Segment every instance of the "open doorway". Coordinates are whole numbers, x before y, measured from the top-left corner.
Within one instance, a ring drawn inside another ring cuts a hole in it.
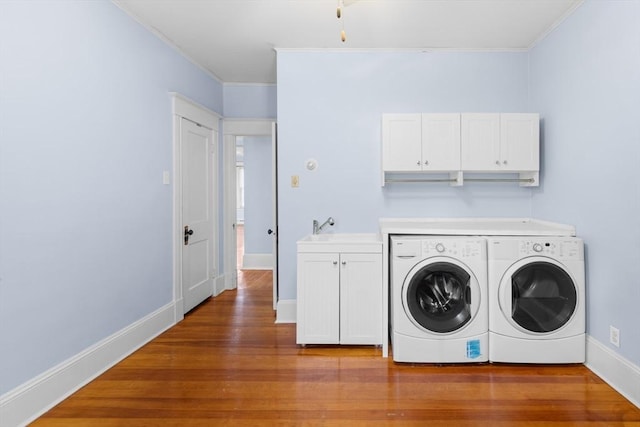
[[[224,227],[224,246],[225,285],[229,290],[238,287],[240,275],[248,271],[268,271],[272,277],[273,287],[273,308],[277,309],[277,185],[276,181],[277,171],[275,125],[272,121],[262,120],[224,119],[224,174],[225,178],[224,191],[225,214]]]
[[[273,266],[273,238],[268,232],[273,226],[274,222],[272,208],[274,202],[272,183],[273,166],[271,161],[272,147],[272,141],[270,136],[243,136],[236,138],[236,220],[238,232],[242,232],[243,242],[237,241],[237,245],[243,244],[242,270],[271,270]]]

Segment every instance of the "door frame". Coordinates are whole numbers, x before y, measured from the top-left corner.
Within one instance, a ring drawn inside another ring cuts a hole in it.
[[[176,324],[184,318],[183,288],[182,277],[182,247],[183,243],[182,206],[181,128],[181,120],[185,119],[196,123],[212,130],[214,135],[219,135],[219,122],[221,116],[205,107],[176,92],[169,92],[172,104],[173,128],[173,150],[172,154],[173,164],[173,219],[172,223],[173,271],[173,286],[174,320]],[[212,183],[212,200],[215,206],[212,210],[213,236],[219,236],[218,215],[218,209],[219,203],[218,199],[217,178],[219,174],[214,172],[214,183]],[[212,262],[212,271],[214,286],[214,295],[216,294],[215,287],[219,273],[218,265],[219,251],[219,238],[213,238],[213,248],[214,258]],[[219,141],[214,137],[213,143],[214,147],[212,155],[214,168],[218,165],[218,155]]]
[[[236,167],[235,159],[236,145],[236,137],[256,136],[273,137],[275,119],[255,119],[223,118],[224,163],[223,167],[224,173],[224,200],[226,205],[224,209],[224,248],[225,288],[232,289],[237,286],[237,272],[235,260],[237,246],[236,239],[230,236],[235,232],[234,225],[236,221],[236,205],[235,201],[236,193],[235,171]],[[273,306],[276,310],[278,287],[276,269],[278,251],[274,251]],[[272,188],[272,195],[273,211],[277,205],[276,188]],[[277,173],[274,156],[272,156],[272,175]],[[273,218],[274,224],[277,231],[277,218]]]

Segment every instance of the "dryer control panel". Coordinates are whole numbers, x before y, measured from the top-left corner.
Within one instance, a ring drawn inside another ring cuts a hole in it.
[[[579,260],[583,259],[583,245],[582,240],[576,238],[564,239],[552,238],[554,239],[535,238],[534,239],[520,240],[518,250],[519,255],[523,257],[535,255],[545,255],[557,259],[572,260]]]

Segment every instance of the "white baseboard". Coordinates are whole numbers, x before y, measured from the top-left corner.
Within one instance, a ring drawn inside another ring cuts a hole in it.
[[[175,312],[174,303],[170,303],[109,337],[103,340],[20,386],[0,396],[0,420],[3,427],[23,426],[33,421],[57,404],[145,344],[175,324],[174,320]]]
[[[234,271],[233,273],[228,273],[224,274],[224,280],[223,278],[224,284],[224,288],[225,290],[229,290],[236,289],[237,287],[237,272]]]
[[[273,270],[273,255],[269,253],[270,254],[257,254],[245,253],[243,257],[242,267],[243,269],[260,270]]]
[[[213,297],[215,297],[221,294],[226,288],[225,283],[226,285],[226,278],[223,274],[223,276],[219,276],[215,278],[214,277],[213,286]]]
[[[276,319],[275,323],[296,323],[297,309],[296,300],[280,300],[277,302],[276,315]]]
[[[587,335],[586,358],[585,365],[592,371],[615,389],[621,394],[635,405],[640,408],[640,368],[604,345],[595,339]]]
[[[184,319],[184,306],[183,299],[182,297],[178,299],[177,299],[173,305],[174,313],[174,324],[178,323]]]

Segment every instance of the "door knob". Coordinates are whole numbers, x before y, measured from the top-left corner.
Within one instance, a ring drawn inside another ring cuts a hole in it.
[[[188,225],[184,227],[184,245],[188,245],[189,237],[189,236],[193,235],[194,231],[189,229],[189,227]]]

